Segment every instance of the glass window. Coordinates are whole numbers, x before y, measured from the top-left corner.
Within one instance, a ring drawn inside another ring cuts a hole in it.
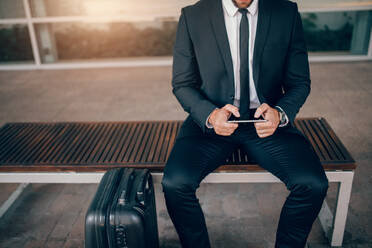
[[[370,35],[372,16],[372,11],[353,11],[343,12],[337,11],[339,12],[328,12],[306,13],[302,13],[302,20],[304,28],[304,33],[307,44],[308,50],[316,54],[323,55],[323,52],[339,54],[367,54]]]
[[[13,24],[15,25],[0,25],[0,63],[13,62],[21,62],[33,60],[33,56],[32,52],[31,43],[29,38],[28,29],[26,25]]]
[[[324,8],[331,9],[352,9],[364,7],[368,7],[372,8],[372,4],[370,0],[292,0],[296,2],[297,2],[298,5],[300,10],[313,9],[320,9]]]
[[[171,19],[167,18],[149,22],[126,22],[104,23],[67,23],[37,24],[36,29],[42,61],[45,62],[52,62],[64,60],[97,59],[116,58],[146,56],[171,56],[177,27],[177,18]]]
[[[25,13],[22,0],[0,0],[0,17],[1,19],[10,18],[21,18],[25,17]]]
[[[159,17],[178,16],[182,7],[195,3],[198,0],[155,0],[157,1],[149,0],[144,0],[140,1],[134,0],[128,0],[124,1],[120,0],[62,0],[30,0],[33,16],[41,17],[44,16],[113,16],[122,15],[128,18],[128,21],[141,20],[151,20]]]

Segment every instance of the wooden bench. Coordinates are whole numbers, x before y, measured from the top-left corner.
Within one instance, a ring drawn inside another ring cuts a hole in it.
[[[129,122],[27,122],[7,123],[0,128],[0,183],[22,183],[0,209],[0,218],[9,208],[29,183],[98,183],[106,170],[111,168],[124,167],[150,168],[155,182],[160,183],[164,166],[173,145],[182,121],[134,121]],[[342,244],[351,190],[354,172],[356,165],[354,160],[324,118],[302,118],[295,121],[295,126],[308,137],[324,167],[329,181],[339,183],[338,193],[335,213],[333,214],[325,201],[319,216],[320,222],[330,240],[331,246],[341,246]],[[254,161],[250,161],[245,153],[238,149],[226,162],[202,181],[206,183],[267,183],[280,182],[280,180],[257,165]]]

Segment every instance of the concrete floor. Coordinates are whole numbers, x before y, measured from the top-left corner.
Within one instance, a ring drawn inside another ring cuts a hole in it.
[[[185,119],[186,115],[172,94],[170,86],[171,67],[143,67],[139,68],[123,68],[45,71],[0,71],[0,126],[7,122],[26,121],[100,121],[157,120]],[[326,118],[356,160],[358,165],[355,176],[344,241],[344,247],[372,247],[372,169],[371,165],[372,161],[372,62],[360,62],[356,63],[311,63],[312,85],[311,94],[298,116],[305,117],[322,116]],[[0,221],[0,247],[83,247],[85,212],[95,192],[97,185],[34,184],[23,196],[21,204]],[[281,207],[288,193],[283,184],[202,184],[197,193],[204,211],[213,247],[273,247],[277,222]],[[162,248],[180,247],[177,236],[166,210],[160,184],[155,185],[160,240]],[[317,219],[308,240],[310,247],[329,247]],[[3,183],[0,187],[0,202],[3,202],[17,185]],[[328,192],[327,200],[332,208],[336,195],[336,185],[332,183]]]

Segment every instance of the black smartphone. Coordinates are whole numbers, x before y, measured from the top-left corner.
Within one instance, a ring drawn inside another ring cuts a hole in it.
[[[267,120],[265,120],[261,115],[259,118],[255,119],[240,119],[232,115],[231,115],[230,119],[226,122],[231,123],[254,123],[267,122]]]
[[[263,119],[252,119],[248,120],[229,120],[226,122],[231,123],[254,123],[267,122],[267,120]]]

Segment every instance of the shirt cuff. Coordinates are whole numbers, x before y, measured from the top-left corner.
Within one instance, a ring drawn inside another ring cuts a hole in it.
[[[208,115],[208,116],[206,120],[205,126],[206,125],[209,129],[210,127],[210,129],[214,127],[208,122],[210,116],[214,110]],[[215,109],[217,109],[216,107]]]
[[[288,125],[289,121],[289,119],[286,113],[285,112],[280,106],[276,105],[275,107],[279,109],[284,113],[285,121],[284,123],[279,124],[279,127],[283,127]]]

